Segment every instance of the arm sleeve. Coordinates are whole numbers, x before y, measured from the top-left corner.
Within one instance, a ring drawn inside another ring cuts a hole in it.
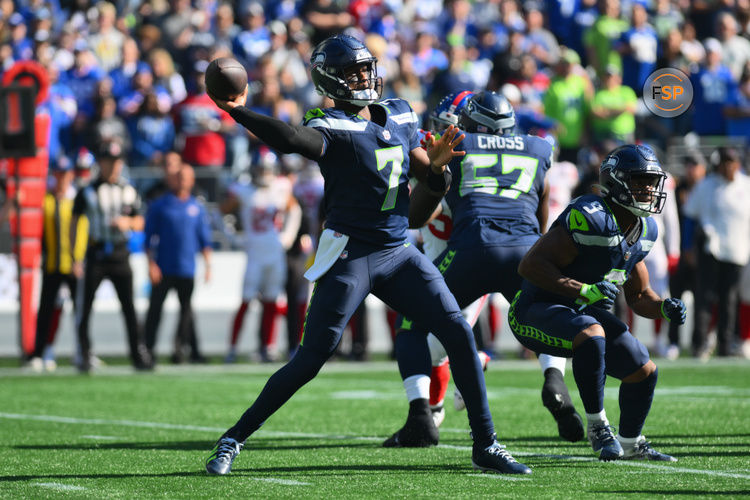
[[[323,150],[324,140],[321,133],[313,128],[298,125],[296,126],[290,125],[280,120],[257,113],[243,106],[236,106],[230,113],[233,119],[249,130],[269,146],[283,153],[297,153],[307,158],[314,160],[320,159]]]

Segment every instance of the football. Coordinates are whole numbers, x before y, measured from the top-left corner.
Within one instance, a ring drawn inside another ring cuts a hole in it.
[[[205,77],[205,81],[208,92],[219,99],[230,100],[243,92],[248,82],[247,72],[243,65],[235,59],[228,57],[222,57],[212,60],[206,70]]]

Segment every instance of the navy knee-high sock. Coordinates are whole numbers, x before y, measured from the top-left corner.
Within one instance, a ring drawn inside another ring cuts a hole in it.
[[[634,438],[640,435],[651,406],[658,377],[658,369],[645,379],[636,383],[621,383],[619,392],[620,422],[619,433],[622,437],[629,438]]]
[[[430,376],[432,367],[427,338],[427,334],[416,330],[397,332],[394,343],[395,352],[402,381],[414,375],[421,375]]]
[[[604,387],[606,377],[605,372],[605,338],[601,336],[593,336],[582,343],[573,351],[572,364],[574,377],[586,412],[591,414],[598,413],[603,409]]]
[[[293,396],[296,391],[315,377],[325,362],[327,358],[301,346],[294,357],[285,365],[272,375],[251,407],[245,412],[234,426],[227,431],[224,435],[232,438],[243,443],[251,434],[258,430],[265,421]]]
[[[483,448],[490,445],[494,440],[494,426],[487,399],[483,370],[477,353],[472,329],[458,312],[450,317],[450,321],[445,322],[433,331],[435,335],[445,348],[450,360],[450,366],[456,386],[461,393],[464,399],[475,445]]]

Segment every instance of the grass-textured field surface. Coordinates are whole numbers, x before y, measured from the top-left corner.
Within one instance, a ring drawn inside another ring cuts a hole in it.
[[[441,430],[441,446],[425,449],[383,449],[379,444],[403,423],[407,406],[395,363],[331,363],[251,437],[228,477],[208,477],[202,464],[217,437],[240,416],[278,365],[161,367],[153,374],[133,374],[126,366],[107,368],[91,376],[80,376],[65,367],[53,375],[31,375],[13,367],[0,368],[0,498],[243,498],[247,497],[332,498],[439,498],[498,497],[529,498],[655,497],[664,496],[733,498],[750,495],[750,362],[734,361],[699,364],[687,361],[660,363],[660,377],[655,402],[644,432],[657,448],[680,458],[676,464],[633,462],[598,463],[586,442],[569,443],[559,440],[554,422],[540,402],[541,375],[535,362],[493,362],[487,374],[488,396],[500,439],[517,458],[533,468],[533,475],[524,477],[474,473],[470,463],[470,441],[466,416],[452,409],[452,386],[447,399],[447,418]],[[605,404],[611,421],[616,425],[618,417],[616,380],[608,380]],[[569,369],[566,378],[580,412],[581,408]]]

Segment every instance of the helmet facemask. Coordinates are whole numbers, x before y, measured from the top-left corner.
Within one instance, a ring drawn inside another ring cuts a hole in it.
[[[343,101],[358,106],[366,106],[378,100],[382,92],[382,78],[377,77],[376,58],[371,56],[367,60],[359,61],[343,69],[314,63],[311,70],[321,77],[321,84],[315,86],[318,93],[334,100]],[[361,80],[357,70],[363,65],[367,65],[367,78]]]
[[[659,214],[663,209],[667,194],[663,191],[666,174],[662,171],[636,171],[631,173],[619,170],[609,174],[610,180],[609,187],[601,185],[603,194],[638,217],[646,217],[652,214]]]

